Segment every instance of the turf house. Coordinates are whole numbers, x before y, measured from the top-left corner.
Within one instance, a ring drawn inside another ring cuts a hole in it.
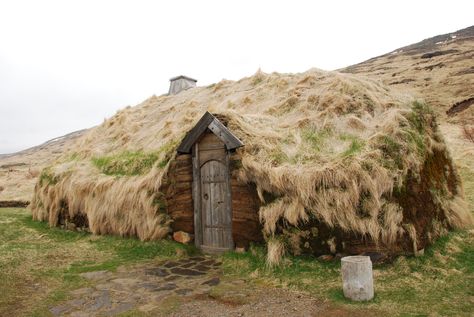
[[[137,106],[125,108],[99,126],[91,129],[77,141],[75,149],[41,173],[31,205],[34,218],[56,226],[73,223],[75,227],[87,227],[93,233],[137,237],[142,240],[169,238],[173,232],[183,231],[193,235],[196,246],[207,252],[219,252],[256,243],[267,244],[270,260],[284,253],[317,255],[330,253],[359,254],[365,252],[379,252],[389,255],[416,253],[449,230],[466,226],[473,222],[464,202],[461,182],[429,105],[364,77],[312,69],[302,74],[257,73],[253,76],[236,81],[224,81],[205,87],[193,87],[175,94],[153,96]]]

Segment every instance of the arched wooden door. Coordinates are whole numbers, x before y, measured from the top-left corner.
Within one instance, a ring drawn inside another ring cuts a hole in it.
[[[194,145],[193,156],[193,192],[195,219],[194,223],[195,239],[196,246],[200,248],[204,251],[214,253],[226,251],[234,248],[234,244],[232,236],[232,211],[228,154],[224,143],[212,133],[210,132],[202,136],[201,140]]]
[[[201,201],[202,223],[202,247],[205,251],[211,249],[217,251],[230,249],[233,247],[232,234],[232,216],[228,206],[230,205],[227,199],[227,193],[228,189],[227,180],[227,169],[224,163],[216,160],[211,160],[203,164],[201,168]]]

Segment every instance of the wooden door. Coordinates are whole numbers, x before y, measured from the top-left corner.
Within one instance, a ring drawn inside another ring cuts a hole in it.
[[[221,249],[229,249],[233,247],[232,238],[232,217],[228,210],[227,193],[227,171],[226,166],[221,162],[216,160],[212,160],[205,163],[201,168],[201,199],[203,244],[201,245],[205,248],[211,248],[217,251]]]
[[[232,236],[232,218],[228,154],[223,143],[212,133],[208,133],[195,145],[194,154],[194,170],[193,175],[195,188],[194,192],[195,206],[195,237],[197,246],[206,252],[220,252],[234,248]]]

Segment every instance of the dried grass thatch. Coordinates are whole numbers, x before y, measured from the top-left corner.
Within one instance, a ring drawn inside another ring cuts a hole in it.
[[[261,72],[236,82],[222,81],[214,85],[192,89],[173,96],[153,96],[138,106],[122,110],[101,125],[91,130],[78,141],[76,152],[65,155],[61,163],[44,171],[36,187],[32,207],[34,219],[49,221],[52,226],[57,225],[63,213],[70,219],[78,215],[86,217],[92,232],[136,236],[144,240],[162,238],[169,232],[169,219],[163,207],[161,184],[178,143],[206,110],[225,118],[229,127],[246,145],[240,149],[243,164],[239,171],[240,181],[255,184],[262,203],[259,215],[267,237],[283,234],[284,228],[301,226],[314,221],[339,230],[388,245],[392,244],[403,236],[411,236],[416,248],[416,221],[404,214],[401,192],[407,188],[407,180],[418,181],[427,171],[426,162],[441,155],[445,170],[436,180],[435,192],[430,194],[441,214],[429,209],[425,213],[447,228],[461,227],[472,223],[472,217],[463,206],[460,182],[434,120],[434,116],[427,107],[405,96],[398,95],[376,82],[346,74],[312,70],[301,74],[265,74]],[[137,175],[129,174],[106,175],[95,162],[106,156],[123,157],[123,153],[154,153],[154,165]]]

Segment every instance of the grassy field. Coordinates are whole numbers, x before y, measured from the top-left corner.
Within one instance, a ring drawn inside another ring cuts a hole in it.
[[[382,314],[406,316],[468,316],[474,314],[474,231],[454,232],[443,238],[425,252],[425,256],[416,258],[401,257],[392,265],[374,266],[376,298],[368,303],[352,303],[344,299],[341,289],[339,262],[321,262],[309,257],[287,257],[283,266],[271,270],[265,266],[265,249],[253,246],[250,251],[243,254],[229,253],[222,256],[225,279],[244,278],[255,286],[292,288],[305,291],[324,302],[349,311],[369,311],[377,315]],[[193,254],[197,250],[170,241],[144,242],[132,239],[99,236],[48,228],[46,224],[32,221],[26,209],[0,209],[0,295],[0,316],[12,315],[25,316],[48,316],[48,307],[68,298],[69,291],[86,286],[88,282],[78,275],[83,272],[101,270],[115,270],[118,266],[151,260],[155,261]]]
[[[102,270],[115,270],[118,266],[157,259],[167,259],[194,253],[195,249],[169,241],[149,242],[141,242],[135,239],[130,239],[107,236],[95,236],[85,233],[67,231],[56,228],[49,228],[47,224],[33,221],[29,212],[23,209],[0,208],[0,295],[0,316],[10,316],[14,315],[23,316],[48,316],[48,308],[53,304],[68,299],[68,291],[82,287],[87,286],[87,281],[78,275],[83,272]]]

